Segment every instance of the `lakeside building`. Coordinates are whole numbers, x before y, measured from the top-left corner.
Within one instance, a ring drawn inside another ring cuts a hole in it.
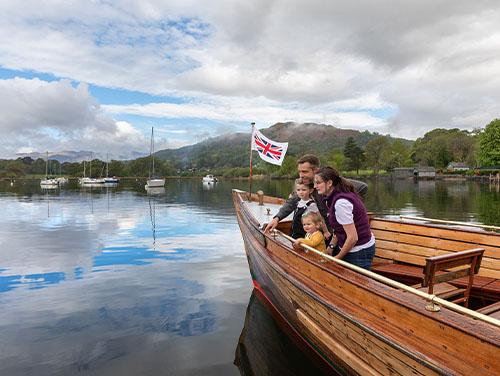
[[[405,179],[412,178],[413,176],[413,168],[405,167],[397,167],[392,170],[392,178],[397,179]]]
[[[435,179],[436,175],[436,170],[434,167],[430,166],[415,166],[413,170],[413,176],[418,179]]]
[[[447,166],[447,170],[456,171],[466,171],[470,169],[470,166],[465,162],[452,162]]]

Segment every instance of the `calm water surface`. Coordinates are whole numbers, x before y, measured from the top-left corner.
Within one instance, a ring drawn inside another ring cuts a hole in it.
[[[257,333],[262,326],[262,346],[268,346],[276,361],[265,369],[279,372],[279,361],[298,374],[315,368],[299,356],[287,356],[295,351],[252,295],[252,285],[240,232],[235,217],[231,194],[231,188],[248,189],[247,181],[222,181],[214,187],[197,180],[175,180],[167,180],[164,192],[148,193],[134,181],[123,181],[116,187],[82,188],[73,181],[59,189],[42,191],[37,181],[0,182],[0,342],[0,375],[237,375],[241,372],[233,363],[244,333]],[[378,181],[369,183],[370,189],[365,201],[368,209],[382,216],[391,217],[401,214],[500,225],[500,197],[497,186],[466,182],[446,182]],[[266,194],[286,197],[292,188],[292,181],[253,181],[254,190],[263,189]]]

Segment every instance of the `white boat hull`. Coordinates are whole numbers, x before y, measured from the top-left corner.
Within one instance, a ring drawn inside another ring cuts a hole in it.
[[[217,178],[216,178],[212,175],[208,175],[202,178],[203,182],[208,183],[216,183],[218,181]]]
[[[148,180],[147,181],[147,186],[150,187],[163,187],[165,184],[165,179],[150,179]]]
[[[104,184],[104,179],[91,178],[85,177],[86,178],[82,178],[78,181],[80,181],[80,184],[85,184],[83,185],[90,184]]]
[[[54,187],[54,188],[59,186],[59,184],[57,180],[53,179],[45,179],[40,182],[41,187],[49,188]]]

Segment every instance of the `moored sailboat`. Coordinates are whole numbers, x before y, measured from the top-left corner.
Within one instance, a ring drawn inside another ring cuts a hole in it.
[[[106,156],[106,177],[103,178],[104,183],[107,184],[117,184],[119,183],[119,179],[115,176],[111,177],[109,175],[109,166],[108,153]]]
[[[155,163],[154,150],[154,141],[153,126],[152,128],[151,136],[150,155],[150,165],[151,167],[149,173],[149,179],[148,177],[146,188],[161,187],[165,186],[165,179],[163,179],[155,175],[155,166],[154,161]]]
[[[85,185],[99,185],[104,184],[104,179],[100,178],[93,178],[92,175],[92,153],[90,154],[89,173],[89,177],[85,177],[85,160],[84,163],[84,175],[83,177],[79,179],[80,184]]]
[[[48,158],[48,150],[46,153],[46,174],[45,179],[41,180],[40,184],[42,188],[57,188],[59,185],[59,183],[57,179],[51,178],[48,177],[48,163],[49,165]]]

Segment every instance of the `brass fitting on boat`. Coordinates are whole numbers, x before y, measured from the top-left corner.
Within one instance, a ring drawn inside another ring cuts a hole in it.
[[[426,310],[433,312],[438,312],[440,311],[440,307],[439,306],[435,304],[434,300],[436,297],[435,295],[431,295],[430,299],[429,300],[431,304],[425,307]]]
[[[259,206],[263,206],[264,204],[264,194],[262,190],[260,190],[257,192],[258,198]]]

